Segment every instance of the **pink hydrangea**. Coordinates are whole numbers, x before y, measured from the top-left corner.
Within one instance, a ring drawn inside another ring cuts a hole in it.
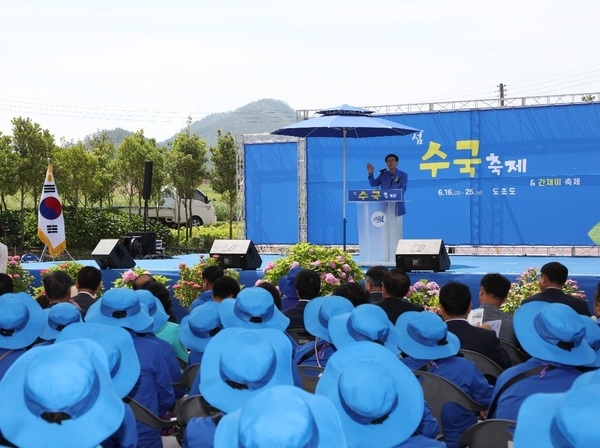
[[[291,265],[290,270],[294,268],[296,268],[300,266],[300,263],[296,261],[293,261]]]
[[[334,285],[338,283],[338,281],[333,274],[329,273],[328,272],[325,276],[325,282],[329,284]]]
[[[329,267],[333,269],[336,267],[336,263],[334,261],[330,261],[328,264]]]
[[[133,270],[129,270],[124,273],[123,274],[123,280],[127,283],[132,282],[139,276]]]

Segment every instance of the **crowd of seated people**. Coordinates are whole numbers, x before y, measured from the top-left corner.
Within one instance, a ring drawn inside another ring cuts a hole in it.
[[[169,299],[151,277],[133,288],[111,288],[100,296],[91,283],[84,308],[69,298],[64,277],[55,274],[44,283],[47,296],[43,304],[25,293],[13,293],[8,284],[0,299],[0,394],[10,405],[0,407],[0,446],[35,447],[229,447],[460,447],[463,434],[484,419],[505,419],[515,421],[514,446],[591,446],[596,442],[591,430],[600,417],[597,402],[600,398],[600,328],[595,320],[551,288],[559,289],[564,272],[560,264],[542,267],[541,294],[531,297],[511,315],[501,316],[511,330],[506,334],[485,325],[469,328],[467,316],[472,306],[469,288],[452,280],[440,288],[440,314],[407,303],[407,274],[397,268],[372,274],[372,283],[376,288],[380,274],[382,300],[369,301],[369,291],[360,284],[336,289],[332,296],[319,296],[320,283],[310,269],[299,269],[280,283],[297,302],[283,310],[280,290],[262,286],[236,288],[221,298],[217,276],[211,284],[212,298],[206,294],[178,324],[170,318]],[[422,378],[426,372],[451,383],[485,410],[473,411],[454,403],[432,412]],[[497,273],[481,277],[482,308],[499,307],[508,294],[506,278]],[[491,384],[476,365],[460,352],[464,347],[498,359],[503,373]],[[178,410],[195,397],[201,397],[207,407],[178,424]],[[528,359],[515,364],[498,342],[509,342]],[[300,344],[289,331],[300,326],[315,339]],[[195,366],[193,385],[181,384],[182,372]],[[309,389],[300,366],[315,368]]]

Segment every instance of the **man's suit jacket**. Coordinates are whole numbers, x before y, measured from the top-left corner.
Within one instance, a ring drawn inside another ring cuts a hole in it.
[[[374,304],[380,306],[386,313],[388,317],[392,324],[395,324],[399,316],[403,313],[409,311],[418,311],[416,312],[425,311],[423,306],[411,303],[401,298],[388,297],[378,302],[374,302]]]
[[[479,327],[475,327],[465,320],[461,319],[451,320],[446,321],[449,331],[455,334],[460,339],[461,348],[481,353],[495,362],[501,367],[507,369],[513,365],[508,354],[502,347],[494,331]]]
[[[305,328],[304,321],[304,310],[309,300],[299,300],[296,305],[281,312],[290,319],[290,324],[289,322],[288,328]]]
[[[542,301],[550,303],[561,303],[569,306],[574,309],[577,313],[588,316],[592,315],[591,314],[587,300],[577,298],[565,293],[562,289],[556,288],[546,288],[546,289],[523,300],[522,305],[534,301]]]
[[[94,303],[95,303],[96,299],[91,296],[91,295],[84,292],[81,292],[71,298],[71,300],[77,303],[81,309],[84,315],[86,313],[90,306]]]

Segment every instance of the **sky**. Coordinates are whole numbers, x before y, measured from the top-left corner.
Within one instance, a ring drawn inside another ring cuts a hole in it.
[[[56,140],[75,141],[99,130],[119,127],[131,131],[143,129],[146,136],[162,141],[183,129],[189,116],[194,122],[209,114],[230,111],[265,97],[284,101],[294,109],[316,109],[348,104],[361,107],[474,99],[498,98],[498,84],[504,83],[506,97],[595,93],[600,100],[600,51],[595,23],[600,15],[599,0],[506,0],[500,3],[477,0],[162,0],[0,0],[0,132],[11,134],[13,117],[29,118],[54,134]]]

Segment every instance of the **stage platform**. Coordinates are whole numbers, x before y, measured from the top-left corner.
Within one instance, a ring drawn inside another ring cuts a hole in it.
[[[409,275],[413,283],[423,278],[436,282],[441,285],[449,281],[459,281],[468,285],[471,291],[474,306],[478,306],[479,281],[482,275],[492,272],[501,273],[514,282],[519,275],[528,268],[538,268],[551,261],[558,261],[569,268],[569,278],[577,281],[579,286],[586,294],[590,305],[592,304],[595,291],[600,279],[600,256],[570,256],[561,254],[540,256],[536,255],[502,255],[487,251],[487,255],[464,255],[450,254],[451,268],[444,272],[420,271],[412,271]],[[162,259],[146,259],[136,260],[136,267],[141,267],[152,273],[166,276],[169,280],[168,286],[178,281],[180,263],[184,263],[190,266],[199,263],[201,254],[191,254]],[[263,275],[263,269],[269,261],[274,261],[282,256],[278,254],[261,254],[262,264],[260,269],[240,271],[240,283],[246,286],[253,286]],[[40,272],[62,262],[42,262],[24,263],[23,265],[34,277],[34,286],[40,286]],[[127,269],[107,269],[102,271],[104,288],[111,288],[114,281]],[[98,266],[94,260],[76,260],[83,265]],[[177,305],[176,314],[179,320],[187,311]],[[360,254],[353,254],[353,258],[360,266]],[[208,257],[208,253],[201,256]]]

